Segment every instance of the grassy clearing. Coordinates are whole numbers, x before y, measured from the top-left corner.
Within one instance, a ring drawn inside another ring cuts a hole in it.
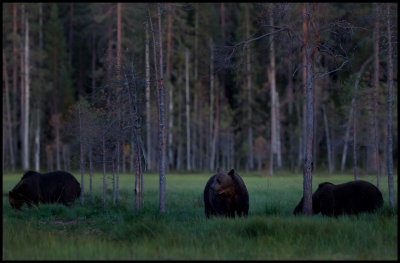
[[[158,174],[144,174],[145,209],[138,213],[134,211],[134,200],[133,191],[134,179],[132,175],[123,175],[120,179],[120,191],[121,201],[119,207],[113,207],[111,201],[111,193],[108,197],[107,210],[103,211],[101,197],[102,189],[100,173],[94,177],[95,200],[90,204],[86,195],[86,204],[83,208],[78,201],[70,208],[55,204],[40,205],[38,209],[23,207],[22,212],[12,210],[5,195],[21,178],[20,174],[5,174],[3,178],[3,260],[24,259],[42,260],[114,259],[244,259],[397,259],[397,208],[394,212],[388,207],[387,188],[385,178],[381,182],[385,204],[383,209],[374,214],[363,214],[356,216],[345,216],[337,218],[292,216],[292,212],[302,195],[302,175],[280,175],[273,177],[262,178],[253,173],[243,177],[249,191],[250,199],[249,217],[232,219],[222,218],[205,219],[202,194],[206,182],[211,174],[167,174],[166,215],[158,216]],[[352,175],[313,175],[313,190],[323,181],[338,183],[352,180]],[[375,183],[375,177],[362,175],[361,179]],[[397,177],[395,177],[395,192],[397,201]]]

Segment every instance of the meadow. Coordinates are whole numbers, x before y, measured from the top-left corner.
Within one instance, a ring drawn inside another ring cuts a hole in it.
[[[125,174],[120,176],[120,201],[118,206],[112,206],[112,193],[108,191],[107,209],[103,211],[102,196],[102,174],[94,174],[94,202],[89,202],[88,194],[85,194],[85,207],[81,206],[78,199],[71,207],[55,204],[41,205],[37,208],[28,208],[25,204],[20,212],[13,210],[8,203],[7,193],[21,178],[22,174],[3,174],[3,260],[136,260],[140,259],[219,260],[284,260],[305,259],[396,260],[398,255],[397,196],[397,175],[395,175],[395,193],[396,207],[393,211],[388,204],[387,176],[381,179],[381,189],[384,199],[384,207],[375,213],[331,218],[319,215],[311,216],[293,216],[292,211],[302,197],[302,175],[282,173],[272,177],[262,177],[256,173],[243,174],[239,172],[247,186],[249,193],[249,216],[245,218],[205,218],[203,203],[203,190],[208,178],[213,174],[167,174],[166,189],[166,214],[158,215],[159,182],[158,174],[144,174],[144,197],[145,207],[137,213],[134,208],[134,174]],[[341,183],[353,180],[352,174],[340,175],[313,174],[313,192],[321,182]],[[360,179],[376,184],[376,176],[361,175]],[[85,192],[88,193],[88,178],[85,178]],[[80,173],[74,173],[75,177],[80,180]],[[108,179],[108,190],[113,187]]]

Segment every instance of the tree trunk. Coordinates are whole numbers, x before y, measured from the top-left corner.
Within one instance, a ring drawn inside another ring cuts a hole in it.
[[[146,24],[146,37],[145,52],[146,74],[146,151],[146,157],[147,167],[151,168],[152,170],[151,155],[151,122],[150,118],[151,114],[150,109],[150,65],[149,46],[150,42],[149,33],[149,26],[147,22]],[[130,146],[133,148],[133,145]]]
[[[90,179],[89,184],[89,199],[91,203],[93,199],[92,198],[92,184],[93,170],[92,153],[92,146],[90,146],[89,155],[89,175]]]
[[[74,3],[70,3],[70,11],[69,28],[69,35],[68,44],[68,48],[69,64],[71,67],[72,69],[72,59],[73,41],[73,25],[74,7]]]
[[[178,114],[178,134],[177,138],[178,142],[177,157],[176,164],[176,168],[179,172],[182,168],[182,154],[183,156],[182,149],[182,139],[183,141],[182,134],[183,129],[182,124],[182,93],[181,89],[178,89]],[[181,84],[180,77],[178,77],[179,80],[178,85],[180,85]]]
[[[346,161],[348,144],[350,133],[351,124],[353,113],[354,115],[355,103],[355,96],[354,94],[351,103],[350,111],[348,117],[349,115],[349,117],[345,134],[344,146],[343,151],[341,165],[341,172],[345,171],[344,170]],[[367,65],[372,61],[373,57],[371,56],[364,62],[360,68],[359,72],[357,74],[354,87],[354,92],[356,92],[358,88],[359,82],[364,71]]]
[[[252,117],[252,90],[251,67],[251,54],[249,46],[247,47],[246,52],[246,66],[247,88],[247,101],[248,107],[247,111],[248,131],[248,148],[247,157],[248,155],[247,161],[246,170],[254,170],[254,163],[253,144],[253,140]],[[248,4],[245,4],[246,38],[250,38],[250,30],[249,9]]]
[[[15,167],[14,150],[13,137],[11,119],[10,105],[9,94],[9,86],[7,70],[6,66],[6,55],[3,49],[3,73],[5,85],[6,108],[6,114],[7,122],[5,126],[6,130],[7,131],[3,131],[7,138],[10,157],[10,160],[12,171],[14,171]],[[5,145],[3,145],[4,149]]]
[[[210,171],[214,171],[215,155],[215,148],[213,142],[213,129],[214,111],[213,113],[214,105],[214,46],[212,38],[210,38],[210,51],[211,55],[210,60],[210,112],[209,137],[209,143],[211,143],[210,147],[210,152],[208,156],[210,156],[210,165],[209,167]]]
[[[306,129],[305,154],[303,174],[304,178],[303,183],[303,198],[304,198],[302,211],[304,215],[312,215],[312,170],[313,162],[312,155],[314,135],[314,125],[313,121],[314,117],[313,78],[312,62],[313,56],[313,46],[308,43],[308,39],[310,39],[310,32],[308,24],[310,23],[310,19],[314,19],[310,15],[310,10],[308,2],[306,8],[307,13],[305,16],[307,20],[305,34],[305,43],[304,41],[306,56],[306,99],[305,97],[306,113],[305,117],[306,119]],[[315,46],[318,43],[314,43]]]
[[[174,163],[173,146],[173,116],[174,118],[173,111],[174,102],[173,99],[173,89],[171,81],[171,77],[170,70],[171,72],[170,60],[172,44],[172,16],[171,3],[168,3],[168,10],[169,10],[167,18],[168,19],[167,38],[167,50],[166,73],[166,77],[168,85],[169,98],[168,113],[169,111],[168,118],[168,163],[171,168],[173,164]]]
[[[303,105],[303,112],[302,117],[303,123],[302,144],[301,159],[304,163],[305,155],[306,143],[307,139],[306,130],[307,123],[306,114],[306,104],[303,99],[302,107]],[[303,69],[302,73],[303,95],[304,99],[306,97],[306,93],[307,71],[306,67],[307,61],[306,54],[306,50],[304,47],[302,54],[302,65]],[[302,10],[303,14],[302,29],[303,35],[303,39],[304,43],[306,41],[307,27],[307,20],[306,15],[307,11],[306,8],[306,4],[303,4],[303,8]]]
[[[120,162],[120,157],[121,153],[120,148],[120,141],[118,137],[117,141],[116,150],[117,154],[116,159],[116,203],[118,206],[119,202],[119,180]]]
[[[333,166],[332,157],[331,144],[329,130],[328,121],[327,119],[326,108],[324,104],[322,104],[323,115],[324,121],[325,130],[327,147],[327,153],[328,159],[329,173],[330,175],[333,171]]]
[[[277,164],[277,168],[280,169],[282,168],[282,163],[281,144],[281,139],[280,135],[281,135],[280,115],[280,105],[278,92],[276,90],[275,95],[275,112],[276,122],[275,120],[276,126],[276,144]]]
[[[389,199],[389,203],[392,209],[394,209],[394,192],[393,169],[393,153],[392,146],[393,142],[392,135],[392,114],[393,92],[393,72],[392,49],[392,39],[391,32],[390,9],[390,3],[386,3],[387,13],[387,18],[386,16],[387,24],[388,51],[387,56],[387,67],[388,73],[387,71],[388,81],[388,96],[387,103],[388,101],[387,137],[387,167],[388,179]]]
[[[92,101],[94,101],[96,90],[96,72],[95,74],[96,68],[96,47],[95,36],[94,32],[92,32],[91,37],[91,47],[92,51],[91,62],[91,70],[92,74],[91,83],[92,95],[91,93],[92,99]]]
[[[78,108],[79,126],[79,132],[80,150],[80,163],[81,181],[81,192],[80,197],[81,205],[84,206],[84,156],[83,139],[84,141],[82,134],[83,133],[82,126],[81,114],[80,107],[80,102],[78,102]]]
[[[122,29],[121,18],[121,3],[117,3],[117,70],[118,74],[119,74],[121,66],[121,39],[122,41],[121,33]]]
[[[116,187],[115,180],[116,182],[115,173],[115,158],[112,158],[112,162],[111,160],[112,166],[112,171],[113,175],[112,180],[112,194],[113,206],[115,206],[116,202]]]
[[[103,208],[105,211],[106,207],[106,192],[107,188],[106,179],[106,154],[105,141],[105,137],[103,134],[102,138],[102,142],[103,158]]]
[[[277,167],[281,169],[282,163],[281,165],[280,146],[280,136],[278,135],[279,129],[279,117],[278,119],[279,113],[278,100],[279,96],[276,89],[276,85],[275,70],[276,72],[275,63],[275,56],[274,39],[272,35],[270,38],[270,66],[268,71],[268,75],[270,86],[271,108],[270,113],[271,111],[271,144],[270,161],[269,174],[273,176],[273,166],[274,164],[273,159],[273,155],[277,153]],[[270,7],[270,25],[272,26],[274,25],[272,5]]]
[[[39,172],[40,172],[40,146],[41,124],[41,95],[40,90],[37,95],[36,116],[36,120],[37,124],[35,132],[35,155],[34,153],[35,161],[35,170]],[[43,10],[42,3],[40,3],[39,10],[39,48],[42,52],[43,48]],[[40,70],[39,74],[39,78],[42,82],[42,73]],[[42,68],[43,64],[43,60],[41,59],[40,59],[40,65]]]
[[[60,140],[60,129],[59,125],[60,119],[60,115],[58,112],[56,115],[56,125],[55,129],[56,151],[56,169],[59,170],[61,169],[61,162],[60,153],[61,149]]]
[[[160,188],[159,203],[159,213],[164,215],[165,211],[165,184],[166,180],[165,175],[165,163],[166,151],[165,145],[166,141],[165,130],[165,115],[164,117],[165,112],[164,105],[165,107],[163,76],[162,38],[162,36],[160,4],[157,4],[158,30],[158,34],[159,60],[159,65],[157,65],[156,52],[156,44],[152,22],[149,9],[148,11],[150,20],[151,30],[153,33],[154,62],[156,73],[156,77],[158,77],[157,84],[158,107],[159,125],[158,133],[159,147],[158,157],[159,163],[159,184]],[[159,69],[156,67],[159,66]]]
[[[24,124],[22,145],[23,157],[22,162],[24,171],[25,170],[29,169],[29,127],[30,95],[30,60],[29,55],[30,57],[29,38],[29,22],[28,15],[25,15],[25,41],[24,64],[25,68],[24,72],[25,74],[25,78],[24,85],[25,83],[24,110],[24,119],[23,117]]]
[[[18,95],[18,77],[17,72],[18,62],[17,35],[17,5],[15,2],[13,5],[13,61],[13,89],[12,110],[13,108],[12,115],[12,124],[13,122],[12,128],[13,134],[17,134],[17,131],[16,124],[18,120],[17,117],[18,99],[17,101]],[[16,163],[17,151],[17,143],[18,139],[16,135],[14,140],[13,141],[13,149],[15,149],[14,155],[13,157],[15,161],[15,165]],[[15,170],[15,167],[12,169]]]
[[[191,157],[190,146],[191,142],[190,131],[190,120],[189,103],[190,105],[189,96],[189,51],[187,47],[185,50],[185,84],[186,90],[185,94],[186,102],[186,154],[187,170],[190,171],[191,169]]]
[[[380,184],[379,153],[378,138],[377,115],[377,110],[378,106],[377,102],[378,98],[379,76],[379,31],[378,4],[374,2],[375,16],[375,23],[373,35],[374,45],[374,68],[373,89],[373,93],[372,97],[373,103],[373,126],[374,124],[373,133],[374,144],[373,151],[373,157],[374,155],[373,165],[374,169],[377,173],[377,186],[379,190]]]

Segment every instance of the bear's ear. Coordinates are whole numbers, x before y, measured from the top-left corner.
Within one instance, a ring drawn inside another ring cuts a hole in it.
[[[228,174],[231,176],[234,176],[235,172],[234,169],[231,169]]]
[[[224,172],[221,168],[217,168],[217,173],[219,174]]]

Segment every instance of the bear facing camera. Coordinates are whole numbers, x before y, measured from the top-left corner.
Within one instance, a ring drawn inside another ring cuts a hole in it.
[[[210,178],[206,184],[204,191],[204,196],[205,214],[208,219],[212,215],[231,217],[235,217],[235,212],[239,217],[248,215],[249,203],[249,197],[247,189],[244,182],[240,176],[232,169],[228,172],[227,172],[218,167],[217,173]]]

